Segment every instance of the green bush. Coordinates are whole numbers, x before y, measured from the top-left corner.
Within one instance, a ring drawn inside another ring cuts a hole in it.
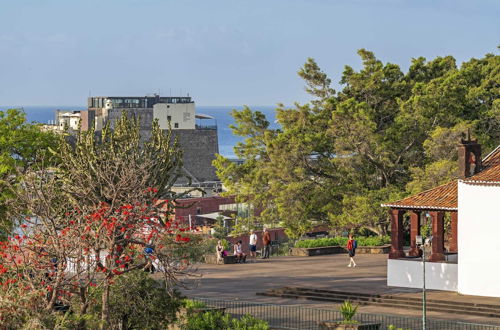
[[[190,315],[186,323],[181,326],[181,330],[211,330],[215,329],[226,330],[266,330],[270,329],[267,322],[255,318],[250,315],[246,315],[240,318],[242,319],[234,318],[229,314],[227,314],[220,312],[207,312],[203,313],[199,313]]]
[[[339,310],[343,318],[343,323],[348,324],[355,323],[357,322],[352,320],[357,311],[358,306],[353,306],[351,302],[347,299],[339,308]]]
[[[198,309],[205,308],[206,306],[206,304],[204,302],[195,300],[188,299],[184,299],[186,300],[183,300],[183,305],[185,308],[189,310],[194,309]]]
[[[108,328],[135,329],[153,329],[166,328],[166,326],[174,321],[176,313],[181,305],[181,301],[178,294],[174,298],[170,297],[165,288],[158,282],[153,279],[146,273],[142,271],[132,271],[132,272],[116,277],[114,284],[111,286],[109,300],[110,319]],[[92,312],[99,315],[101,308],[101,301],[102,289],[95,289],[93,293],[95,304],[92,305]]]
[[[331,246],[341,246],[345,247],[347,244],[348,238],[344,237],[334,237],[332,238],[324,238],[303,240],[296,242],[295,247],[302,248],[311,248]],[[390,243],[391,240],[389,236],[381,236],[383,237],[375,236],[369,237],[355,237],[358,247],[365,246],[382,246]]]

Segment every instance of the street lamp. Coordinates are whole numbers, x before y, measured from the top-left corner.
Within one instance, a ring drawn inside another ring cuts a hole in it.
[[[425,262],[426,255],[425,252],[425,247],[430,245],[432,241],[432,236],[431,236],[426,239],[419,235],[420,236],[416,236],[416,242],[417,246],[421,247],[422,251],[422,255],[423,275],[422,296],[422,329],[425,330],[427,329],[426,324],[426,283]]]

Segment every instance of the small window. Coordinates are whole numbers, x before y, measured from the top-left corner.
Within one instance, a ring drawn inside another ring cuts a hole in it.
[[[171,116],[167,116],[167,121],[170,122],[171,120]]]
[[[176,122],[174,125],[174,128],[178,128],[179,126],[178,122],[177,124]]]

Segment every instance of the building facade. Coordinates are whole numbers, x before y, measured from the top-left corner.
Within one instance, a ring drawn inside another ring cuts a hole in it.
[[[387,285],[392,286],[419,288],[423,286],[423,274],[422,249],[426,249],[426,271],[425,284],[428,289],[455,291],[463,294],[500,297],[500,285],[498,285],[497,275],[500,268],[500,246],[497,242],[498,228],[500,231],[500,146],[484,158],[481,158],[481,148],[477,141],[468,138],[461,141],[458,147],[459,170],[458,178],[448,183],[401,200],[381,205],[390,208],[391,222],[391,251],[389,255],[387,274]],[[427,247],[417,246],[416,237],[421,235],[421,229],[424,224],[431,226],[431,239]],[[410,249],[404,248],[404,217],[409,217]],[[449,235],[445,235],[445,218],[450,220]]]
[[[218,180],[212,163],[218,150],[217,126],[213,124],[203,124],[207,121],[216,121],[211,116],[196,114],[195,103],[191,97],[162,97],[156,95],[143,97],[119,96],[88,97],[88,110],[81,113],[82,129],[87,129],[93,126],[98,133],[107,123],[112,128],[123,113],[139,119],[141,139],[147,140],[151,135],[153,122],[157,120],[161,129],[166,130],[171,128],[173,138],[177,138],[183,151],[183,166],[185,174],[195,183]]]

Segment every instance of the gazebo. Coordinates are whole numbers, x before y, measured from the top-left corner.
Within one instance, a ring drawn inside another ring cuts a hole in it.
[[[457,185],[457,181],[453,181],[448,183],[401,200],[387,204],[383,204],[384,207],[390,207],[391,223],[391,250],[389,254],[389,259],[394,259],[410,257],[419,257],[421,253],[416,244],[416,236],[421,234],[422,216],[430,217],[432,225],[431,234],[433,236],[432,245],[432,252],[429,257],[429,261],[434,262],[445,261],[445,254],[444,219],[447,212],[451,214],[451,236],[447,253],[458,253],[457,230],[458,226]],[[403,218],[404,214],[409,212],[410,220],[410,249],[407,256],[403,250],[404,237]]]
[[[423,220],[430,218],[432,240],[430,257],[426,261],[431,262],[426,279],[426,286],[431,289],[456,291],[458,286],[458,269],[459,239],[458,230],[459,226],[458,185],[458,180],[464,180],[479,174],[483,168],[481,161],[481,146],[467,134],[466,138],[461,140],[458,146],[458,154],[459,170],[457,179],[439,186],[397,201],[384,204],[381,206],[390,208],[391,224],[391,249],[388,262],[388,285],[410,287],[422,287],[421,273],[422,263],[421,252],[416,243],[416,237],[421,234]],[[404,249],[404,215],[409,215],[410,221],[410,248],[406,253]],[[447,249],[445,249],[445,213],[450,213],[451,221]],[[489,164],[485,163],[487,169]]]

